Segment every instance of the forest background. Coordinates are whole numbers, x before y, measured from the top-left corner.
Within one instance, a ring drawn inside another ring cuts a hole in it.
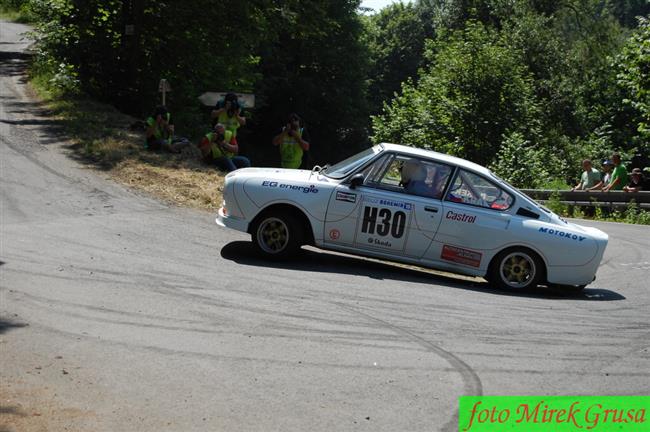
[[[600,161],[618,150],[627,161],[636,153],[650,154],[650,4],[645,0],[419,0],[407,4],[395,3],[375,13],[361,8],[359,0],[156,0],[0,0],[0,9],[17,11],[35,25],[35,52],[32,77],[63,97],[93,97],[138,118],[145,118],[159,101],[158,81],[165,77],[173,87],[167,103],[175,118],[176,130],[197,140],[209,127],[209,111],[196,98],[205,91],[232,91],[256,94],[256,108],[247,110],[248,124],[241,131],[241,149],[258,166],[278,165],[277,149],[271,147],[271,138],[281,130],[288,112],[298,112],[306,122],[311,138],[310,163],[336,162],[374,143],[389,141],[445,152],[486,165],[518,187],[559,187],[576,181],[583,157]]]

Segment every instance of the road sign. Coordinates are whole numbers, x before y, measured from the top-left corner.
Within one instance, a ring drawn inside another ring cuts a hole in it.
[[[224,99],[227,92],[205,92],[198,98],[204,106],[213,106],[220,100]],[[236,94],[241,105],[245,108],[254,108],[255,104],[255,94],[239,93],[234,93]]]

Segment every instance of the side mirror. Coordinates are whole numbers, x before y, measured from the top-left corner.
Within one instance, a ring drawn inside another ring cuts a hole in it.
[[[350,189],[354,189],[358,187],[359,186],[363,185],[365,179],[363,173],[359,173],[352,176],[350,182]]]

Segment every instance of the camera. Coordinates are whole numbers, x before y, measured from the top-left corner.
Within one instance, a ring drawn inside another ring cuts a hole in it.
[[[225,104],[224,104],[227,110],[228,115],[231,117],[236,113],[239,108],[239,104],[237,100],[233,100],[231,101],[226,101]]]

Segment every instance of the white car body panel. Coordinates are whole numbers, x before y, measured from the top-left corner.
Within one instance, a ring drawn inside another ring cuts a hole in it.
[[[394,153],[440,162],[480,176],[514,197],[514,204],[506,210],[498,210],[456,202],[413,195],[363,185],[350,189],[350,178],[358,169],[341,179],[335,179],[314,171],[265,168],[245,168],[227,174],[224,192],[224,207],[219,211],[216,221],[218,225],[246,232],[259,213],[274,205],[290,206],[302,212],[310,224],[315,246],[323,248],[411,263],[473,276],[486,276],[491,259],[506,248],[516,246],[529,248],[539,254],[545,265],[547,282],[556,284],[585,285],[593,281],[609,238],[602,231],[567,222],[500,180],[487,169],[468,161],[434,152],[392,144],[382,144],[374,149],[377,153],[373,160]],[[537,218],[516,214],[519,208],[536,214]]]

